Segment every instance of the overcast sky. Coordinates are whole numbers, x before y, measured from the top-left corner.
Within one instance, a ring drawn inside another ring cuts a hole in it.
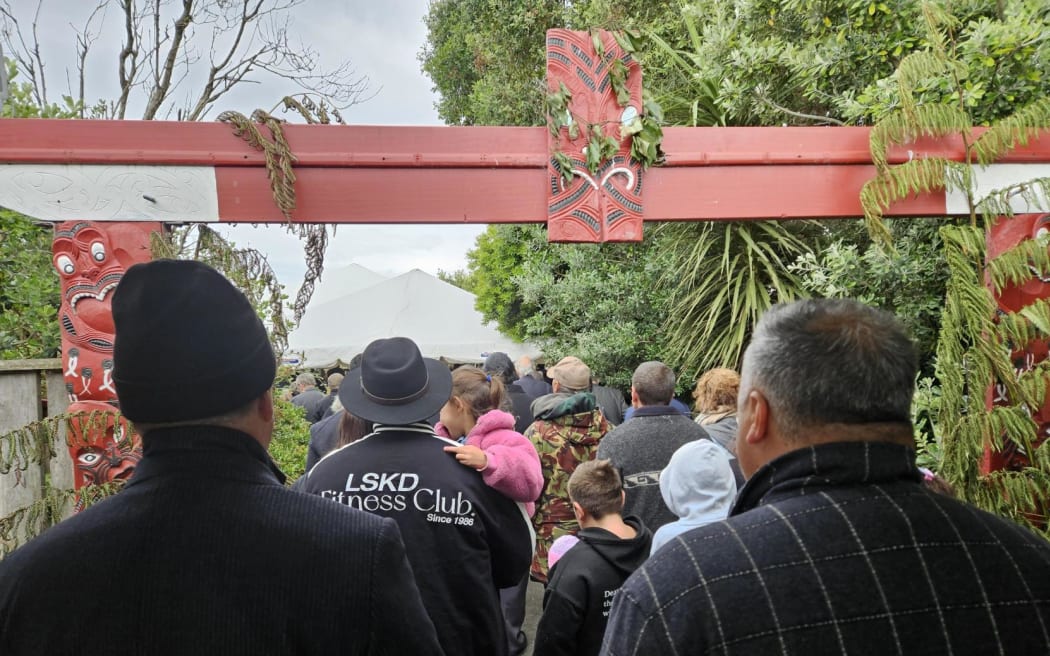
[[[368,76],[376,96],[343,112],[347,124],[370,125],[439,125],[429,78],[422,73],[417,56],[427,36],[423,20],[427,10],[428,0],[306,0],[292,11],[290,32],[319,51],[322,68],[332,68],[349,59],[358,74]],[[356,263],[391,276],[415,268],[430,272],[465,268],[465,254],[485,226],[390,226],[340,225],[327,250],[326,269]],[[65,79],[75,80],[75,27],[82,26],[93,4],[87,0],[42,0],[37,27],[53,100],[70,89]],[[264,252],[290,293],[298,288],[305,270],[300,243],[278,226],[259,227],[239,226],[225,229],[239,246],[251,246]],[[116,96],[116,57],[122,35],[119,10],[114,1],[107,11],[101,35],[87,60],[88,99]],[[243,84],[220,100],[208,119],[229,108],[248,114],[256,108],[270,109],[282,97],[297,91],[295,85],[275,78],[259,84]],[[31,24],[37,0],[14,0],[10,3],[24,26]]]

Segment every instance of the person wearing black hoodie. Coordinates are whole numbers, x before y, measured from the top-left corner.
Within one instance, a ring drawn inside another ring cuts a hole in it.
[[[536,656],[574,655],[587,656],[599,653],[613,599],[623,583],[648,557],[653,534],[635,516],[621,517],[624,495],[620,476],[609,460],[594,460],[580,464],[569,479],[568,490],[574,512],[581,528],[577,535],[579,542],[570,548],[550,571],[549,583],[544,595],[543,612],[538,625],[534,652]]]

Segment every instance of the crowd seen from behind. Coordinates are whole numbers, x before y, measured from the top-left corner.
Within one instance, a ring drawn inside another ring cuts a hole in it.
[[[638,364],[628,395],[600,384],[585,362],[571,355],[538,372],[530,358],[493,353],[481,365],[450,369],[404,336],[375,340],[320,392],[311,373],[296,377],[292,399],[312,424],[305,474],[290,489],[266,451],[272,437],[274,360],[265,329],[243,295],[216,271],[200,263],[160,260],[130,268],[113,295],[115,380],[122,411],[143,437],[144,456],[124,491],[57,525],[0,562],[0,654],[389,654],[514,655],[526,653],[526,591],[531,580],[545,587],[532,650],[536,654],[1050,654],[1050,544],[1028,530],[957,500],[935,473],[916,468],[910,409],[917,367],[914,346],[894,316],[851,300],[807,300],[773,306],[757,323],[739,371],[723,367],[703,373],[695,383],[693,409],[675,399],[678,376],[662,361]],[[161,371],[150,357],[159,351],[176,364]],[[106,636],[103,649],[86,648],[85,636]]]

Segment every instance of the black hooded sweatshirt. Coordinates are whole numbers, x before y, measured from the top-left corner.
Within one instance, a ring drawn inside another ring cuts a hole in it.
[[[622,539],[607,530],[599,528],[584,528],[577,535],[580,541],[566,552],[551,571],[549,583],[544,595],[543,612],[536,633],[535,656],[570,655],[586,656],[599,653],[613,598],[623,583],[648,557],[652,538],[651,532],[636,517],[630,516],[623,520],[638,532],[634,538]]]

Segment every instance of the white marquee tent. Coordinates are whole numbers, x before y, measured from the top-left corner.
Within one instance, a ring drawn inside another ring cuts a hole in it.
[[[536,355],[537,350],[526,344],[519,344],[504,336],[494,327],[485,323],[474,305],[475,299],[472,294],[417,269],[404,274],[365,286],[318,304],[311,302],[299,326],[289,337],[289,352],[303,356],[300,367],[325,368],[346,364],[375,339],[402,336],[414,339],[425,357],[440,358],[452,363],[481,362],[491,352],[502,351],[514,359],[522,355]]]
[[[310,301],[310,308],[318,306],[373,285],[388,279],[388,277],[357,264],[351,264],[347,266],[334,270],[325,269],[322,278],[316,285]]]

